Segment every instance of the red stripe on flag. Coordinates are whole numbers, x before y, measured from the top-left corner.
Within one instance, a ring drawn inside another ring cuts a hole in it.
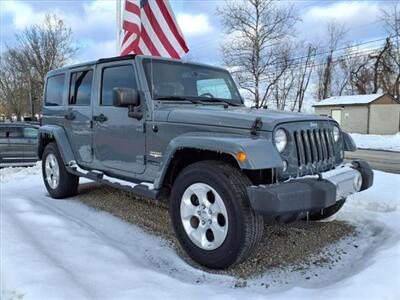
[[[123,23],[123,29],[126,31],[135,33],[139,35],[140,33],[140,29],[137,24],[131,23],[124,20]]]
[[[185,41],[178,30],[175,23],[168,10],[163,0],[156,0],[157,5],[158,3],[159,8],[163,15],[171,31],[172,32],[182,48],[185,52],[186,54],[189,50]]]
[[[154,31],[157,35],[163,45],[171,57],[174,58],[179,59],[181,55],[179,55],[171,44],[166,37],[158,22],[149,5],[144,5],[144,10],[149,20]]]
[[[125,10],[126,10],[130,12],[139,16],[140,16],[140,7],[137,5],[128,1],[126,1],[125,4]]]
[[[142,26],[141,35],[141,37],[144,43],[145,43],[151,54],[152,55],[157,56],[161,56],[159,52],[156,48],[152,41],[151,40],[144,26]]]

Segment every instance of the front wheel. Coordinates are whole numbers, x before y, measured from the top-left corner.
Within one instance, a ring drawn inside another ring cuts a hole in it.
[[[193,260],[204,266],[217,269],[226,268],[245,260],[256,248],[262,236],[263,230],[263,218],[251,208],[247,194],[246,189],[251,183],[248,178],[237,169],[228,164],[216,161],[205,161],[196,163],[185,168],[176,179],[171,193],[170,214],[176,235],[183,248]]]
[[[43,154],[42,161],[42,173],[44,182],[47,190],[52,197],[57,199],[72,196],[76,193],[79,183],[79,177],[72,174],[68,173],[62,159],[57,146],[55,142],[48,144],[45,149]]]

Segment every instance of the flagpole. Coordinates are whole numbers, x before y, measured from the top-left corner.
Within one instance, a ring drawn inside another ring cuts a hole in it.
[[[121,43],[120,45],[121,39],[121,19],[122,21],[121,14],[121,0],[116,0],[116,55],[118,56],[120,55],[120,51]]]

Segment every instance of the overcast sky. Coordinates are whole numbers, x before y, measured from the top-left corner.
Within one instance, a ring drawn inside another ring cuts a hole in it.
[[[64,19],[67,25],[72,28],[75,41],[81,48],[75,60],[80,61],[86,61],[116,55],[116,22],[115,18],[116,6],[114,0],[94,0],[90,1],[68,0],[37,1],[11,0],[1,0],[1,45],[4,49],[5,43],[12,44],[14,39],[14,35],[28,26],[41,21],[46,13],[55,14]],[[298,36],[313,39],[323,39],[327,23],[333,20],[344,25],[349,30],[346,37],[347,41],[356,41],[361,42],[385,37],[382,25],[378,20],[381,8],[391,4],[396,1],[292,1],[296,7],[302,20],[298,24],[296,29]],[[204,0],[182,0],[178,1],[170,1],[189,46],[191,57],[201,62],[217,64],[221,62],[221,56],[219,48],[223,35],[219,17],[216,13],[216,8],[224,5],[224,1]]]

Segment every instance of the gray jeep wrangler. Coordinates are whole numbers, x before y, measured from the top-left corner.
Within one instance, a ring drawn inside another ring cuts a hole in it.
[[[299,219],[320,220],[331,216],[343,206],[347,196],[369,188],[373,181],[373,174],[367,163],[360,161],[343,164],[344,151],[355,151],[356,147],[350,136],[342,131],[333,118],[246,107],[232,78],[226,70],[211,66],[145,56],[127,56],[100,60],[52,71],[48,74],[45,87],[42,125],[39,134],[38,154],[42,161],[43,179],[49,194],[54,198],[72,197],[77,191],[80,176],[154,199],[169,199],[170,214],[176,235],[182,246],[191,258],[202,265],[213,268],[224,268],[243,261],[254,251],[262,236],[264,219],[287,222]]]

